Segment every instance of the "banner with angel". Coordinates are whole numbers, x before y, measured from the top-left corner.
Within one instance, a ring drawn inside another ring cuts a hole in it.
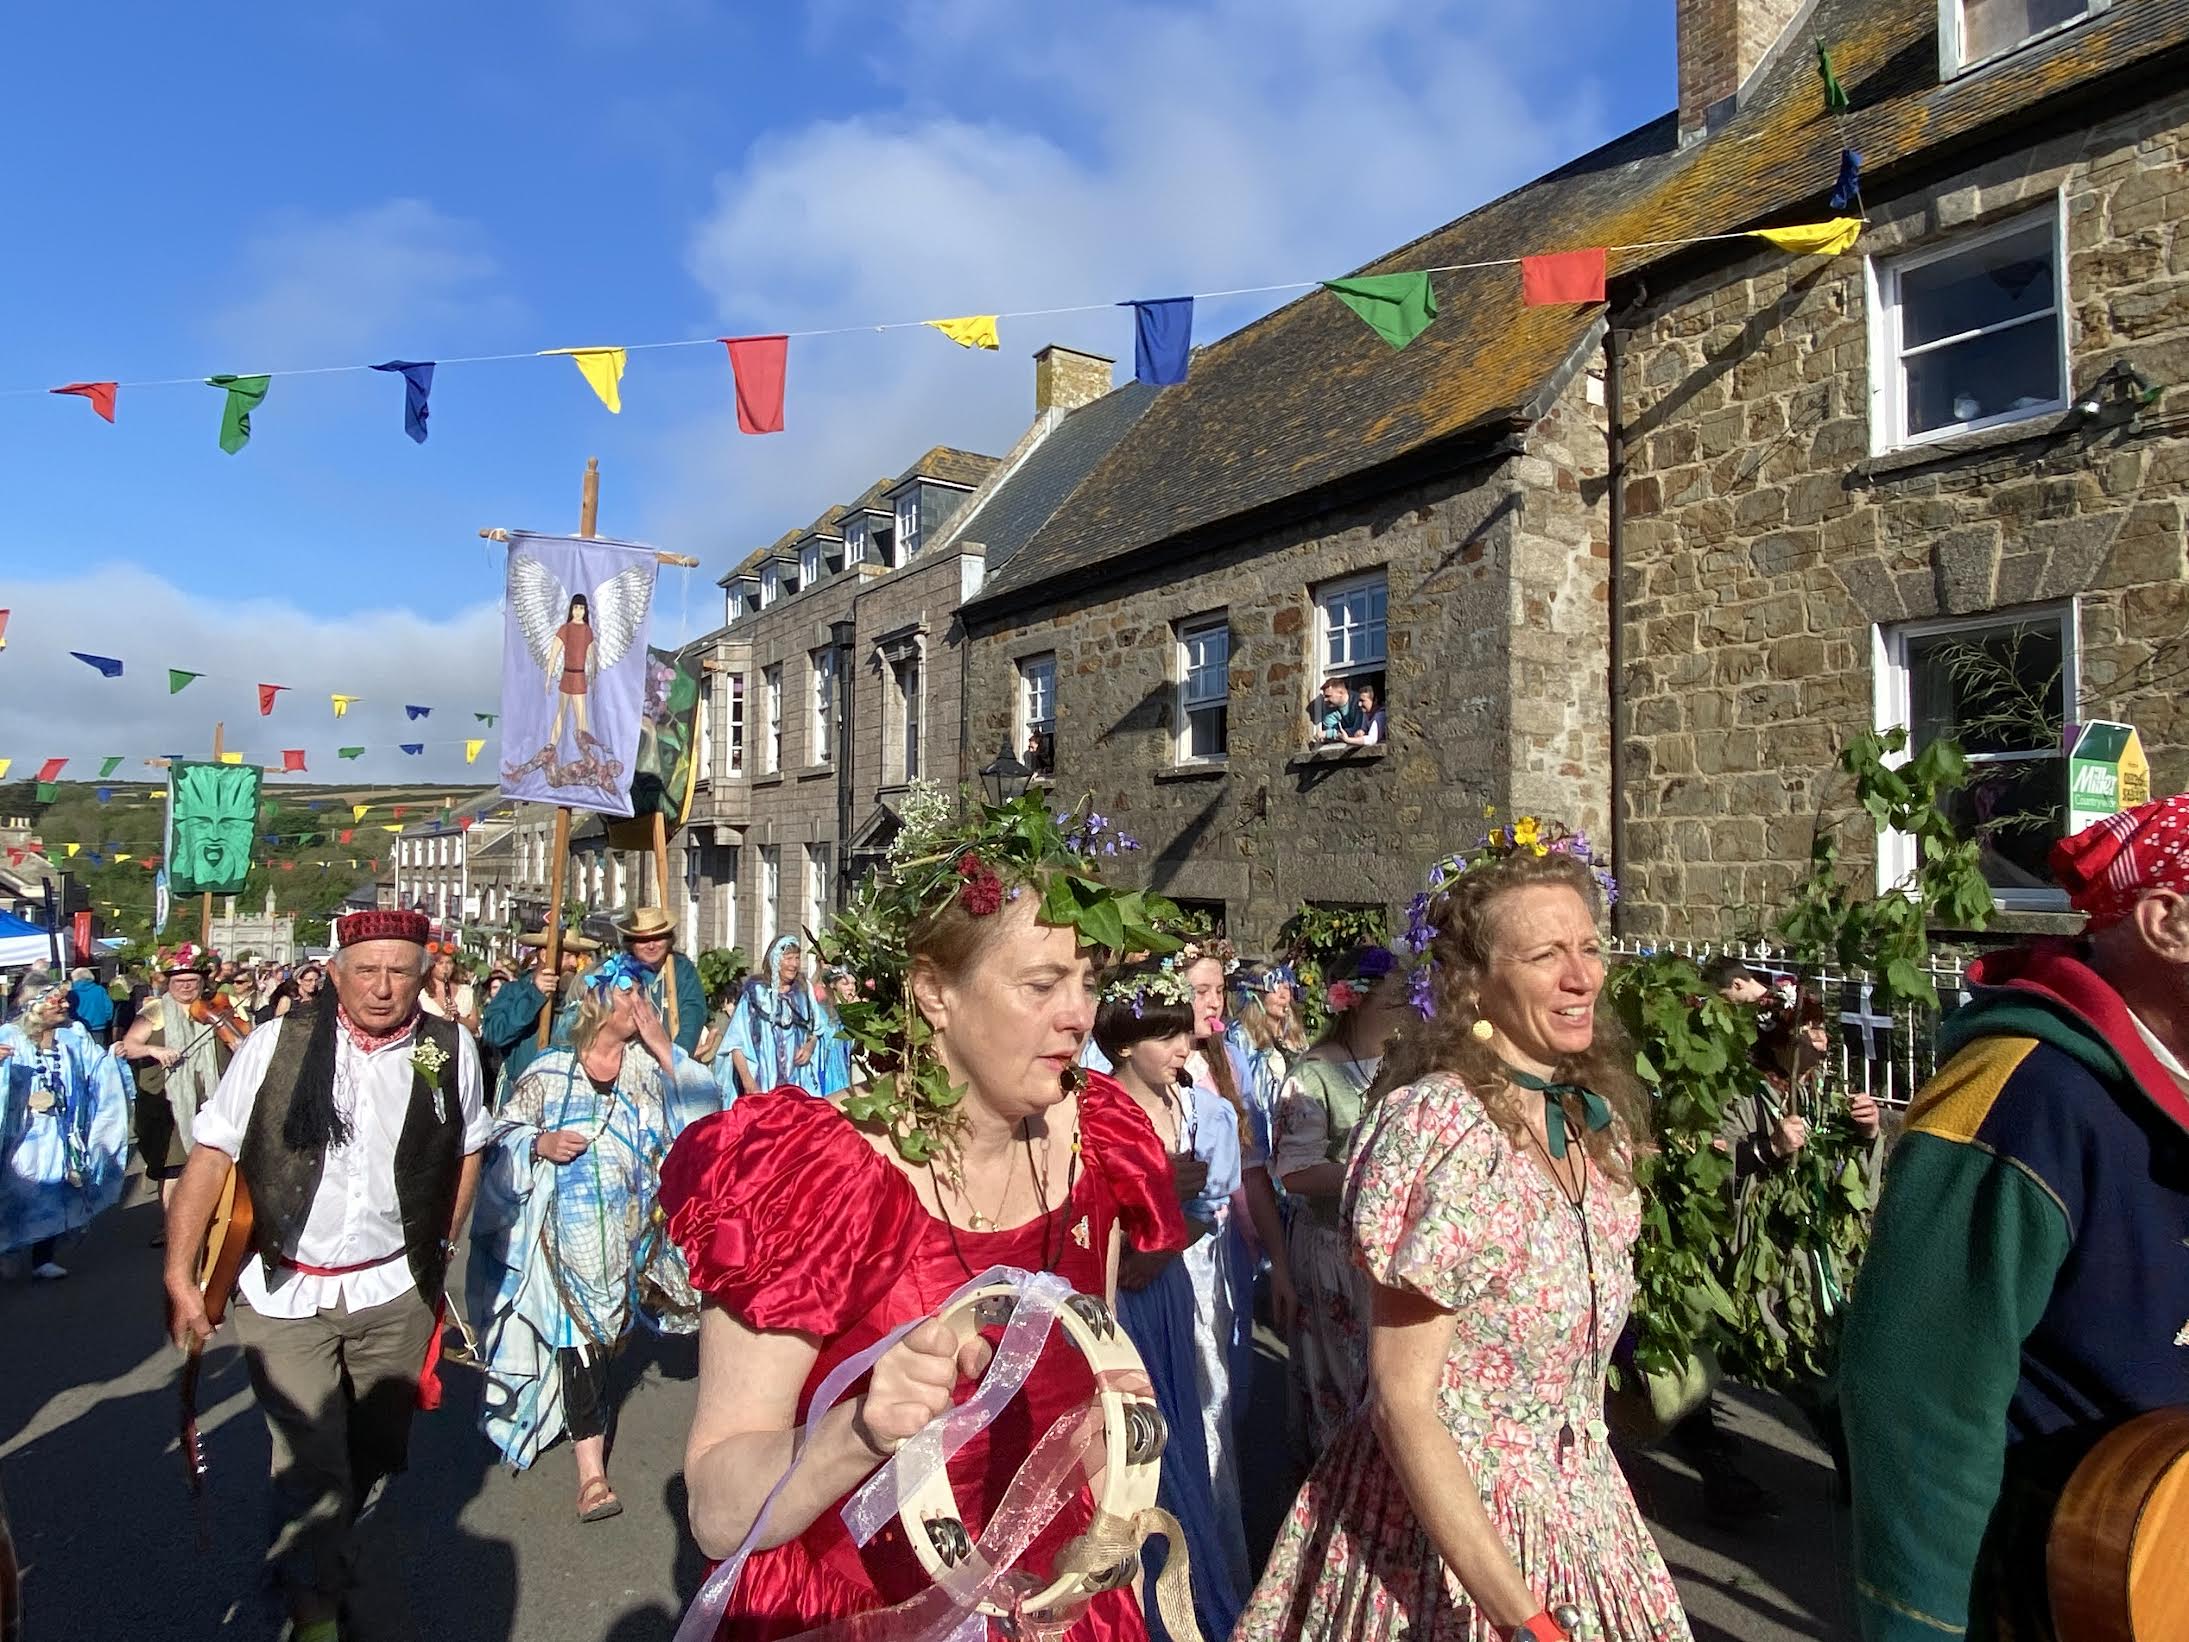
[[[511,533],[508,545],[501,707],[502,795],[619,816],[631,815],[630,778],[640,737],[646,679],[649,621],[657,563],[654,549],[604,540]]]

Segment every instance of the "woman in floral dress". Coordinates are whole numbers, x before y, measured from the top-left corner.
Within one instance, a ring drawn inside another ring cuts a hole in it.
[[[1594,1021],[1604,970],[1596,925],[1601,895],[1583,841],[1527,824],[1522,842],[1500,830],[1477,851],[1441,864],[1416,912],[1417,947],[1427,958],[1414,995],[1431,1013],[1395,1047],[1352,1149],[1341,1219],[1373,1288],[1368,1400],[1338,1433],[1302,1489],[1236,1634],[1241,1642],[1594,1638],[1609,1642],[1691,1642],[1676,1590],[1613,1457],[1600,1416],[1606,1364],[1634,1291],[1630,1257],[1640,1218],[1630,1159],[1645,1126],[1627,1060]]]

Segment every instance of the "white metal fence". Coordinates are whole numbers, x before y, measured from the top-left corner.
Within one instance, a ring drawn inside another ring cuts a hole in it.
[[[1829,965],[1800,965],[1788,953],[1764,943],[1639,942],[1622,939],[1610,943],[1611,957],[1637,957],[1672,951],[1701,965],[1723,952],[1740,958],[1761,975],[1792,975],[1839,1019],[1837,1077],[1844,1087],[1868,1093],[1883,1103],[1904,1107],[1937,1066],[1936,1034],[1940,1014],[1969,999],[1965,965],[1958,957],[1934,955],[1926,971],[1939,995],[1940,1011],[1914,1007],[1890,1014],[1875,1003],[1872,978],[1863,971],[1844,971]]]

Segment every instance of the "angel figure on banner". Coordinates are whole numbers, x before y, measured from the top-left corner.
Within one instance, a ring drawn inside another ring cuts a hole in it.
[[[634,566],[615,573],[590,593],[568,591],[549,568],[530,553],[511,553],[506,594],[527,653],[540,670],[543,690],[556,704],[546,744],[524,764],[505,768],[505,777],[514,780],[539,769],[550,788],[588,787],[606,793],[620,792],[625,784],[624,764],[594,732],[588,707],[593,684],[602,672],[614,666],[643,635],[654,586],[650,567]],[[571,728],[574,759],[561,759],[566,722]]]

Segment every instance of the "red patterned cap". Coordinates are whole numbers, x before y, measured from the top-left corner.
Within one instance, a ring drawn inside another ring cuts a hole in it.
[[[2189,792],[2131,808],[2107,817],[2054,845],[2049,858],[2053,874],[2068,894],[2071,905],[2087,914],[2089,931],[2101,930],[2125,919],[2143,893],[2161,887],[2189,895]]]
[[[412,942],[422,947],[427,944],[431,933],[431,922],[424,913],[397,909],[372,909],[349,914],[337,920],[335,928],[338,947],[345,948],[365,942],[390,939]]]

